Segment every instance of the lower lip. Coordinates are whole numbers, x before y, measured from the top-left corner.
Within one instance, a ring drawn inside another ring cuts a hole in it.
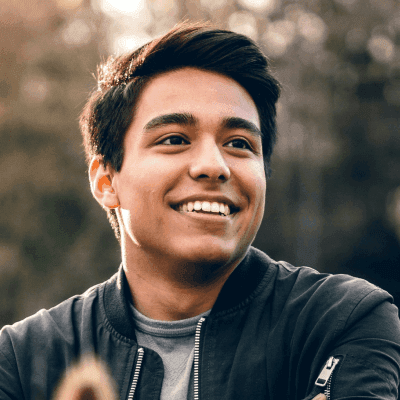
[[[184,216],[190,218],[196,219],[202,221],[224,222],[226,222],[230,221],[234,217],[235,213],[234,214],[230,214],[227,216],[222,216],[218,214],[208,213],[189,212],[179,211],[173,210]]]

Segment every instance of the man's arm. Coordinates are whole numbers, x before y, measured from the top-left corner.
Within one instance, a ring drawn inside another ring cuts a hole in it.
[[[18,400],[24,398],[16,364],[10,355],[6,354],[0,347],[0,400]]]
[[[397,400],[400,374],[400,323],[397,307],[386,301],[376,307],[364,317],[357,321],[350,315],[345,332],[336,344],[334,349],[329,355],[339,360],[332,374],[330,385],[330,395],[327,400],[374,399]]]

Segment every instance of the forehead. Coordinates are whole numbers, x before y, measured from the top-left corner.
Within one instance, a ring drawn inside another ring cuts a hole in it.
[[[178,112],[191,113],[204,123],[210,123],[217,122],[226,117],[238,117],[246,119],[260,127],[259,117],[256,106],[248,92],[237,81],[218,73],[191,68],[184,68],[158,75],[150,80],[145,87],[138,102],[133,123],[137,128],[142,127],[150,120],[160,115]]]

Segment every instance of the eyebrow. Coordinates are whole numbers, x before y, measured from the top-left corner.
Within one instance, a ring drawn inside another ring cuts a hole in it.
[[[144,127],[144,131],[148,132],[156,129],[170,125],[190,126],[194,126],[199,122],[192,114],[186,113],[172,113],[158,116],[150,120]]]
[[[144,127],[144,131],[147,132],[171,125],[176,125],[193,127],[199,125],[199,120],[193,114],[187,113],[172,113],[158,116],[150,120]],[[245,130],[254,136],[262,136],[260,129],[253,123],[245,119],[238,117],[224,117],[221,122],[220,128],[225,129],[231,130],[236,129],[240,129]]]
[[[240,129],[248,131],[251,135],[256,136],[262,136],[262,134],[259,128],[253,123],[245,119],[238,117],[225,117],[222,122],[222,127],[229,130],[238,129]]]

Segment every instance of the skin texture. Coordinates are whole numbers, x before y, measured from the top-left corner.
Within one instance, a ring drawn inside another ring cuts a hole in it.
[[[238,125],[224,125],[224,118],[241,118],[260,130],[260,122],[255,104],[246,90],[235,81],[222,75],[189,67],[157,76],[150,81],[140,97],[133,121],[126,134],[124,142],[124,160],[120,173],[109,167],[103,168],[101,160],[95,157],[90,167],[90,178],[93,195],[103,207],[116,208],[122,232],[122,252],[125,270],[135,305],[139,311],[154,319],[173,320],[194,316],[211,308],[227,278],[244,257],[260,226],[264,212],[266,184],[260,135]],[[230,209],[238,211],[228,216],[179,212],[176,205],[188,200],[222,199],[234,206]],[[196,123],[187,124],[175,123],[145,128],[154,118],[171,113],[190,114]]]

